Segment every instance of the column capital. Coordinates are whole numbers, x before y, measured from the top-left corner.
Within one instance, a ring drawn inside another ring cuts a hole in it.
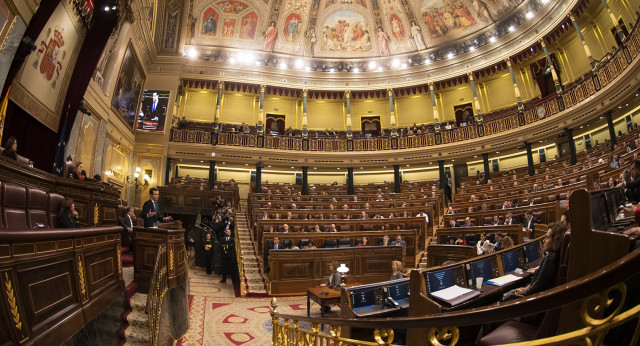
[[[512,63],[510,57],[507,57],[505,60],[506,64],[507,62],[508,67],[511,67],[512,65]]]
[[[393,96],[393,88],[387,88],[387,95],[389,96]]]
[[[468,71],[467,74],[468,78],[469,76],[470,81],[473,81],[474,80],[473,73],[472,71]]]
[[[540,38],[542,39],[539,39],[539,42],[544,49],[546,46],[546,42],[545,44],[544,38]]]
[[[218,89],[220,89],[224,88],[225,82],[224,80],[219,80],[218,83]]]
[[[308,89],[304,89],[302,90],[303,96],[304,97],[308,97]]]
[[[434,88],[434,83],[432,82],[428,82],[429,87],[430,91],[435,91]]]
[[[568,16],[572,22],[575,22],[576,21],[574,16],[572,12],[569,12]]]
[[[266,86],[267,85],[261,84],[260,87],[260,92],[263,93],[265,92]]]
[[[349,90],[345,90],[345,98],[351,98],[351,91]]]

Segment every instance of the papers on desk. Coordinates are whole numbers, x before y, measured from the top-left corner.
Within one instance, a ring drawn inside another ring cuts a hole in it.
[[[432,295],[443,300],[448,301],[473,291],[473,290],[465,288],[460,287],[456,285],[455,285],[448,288],[433,292],[430,294]]]
[[[487,283],[496,286],[502,286],[504,285],[520,279],[521,278],[512,274],[508,274],[494,279],[485,282]]]

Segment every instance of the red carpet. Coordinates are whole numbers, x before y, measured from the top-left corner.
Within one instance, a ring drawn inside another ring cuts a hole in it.
[[[132,252],[130,252],[128,247],[121,247],[121,259],[123,267],[133,267],[133,256]]]

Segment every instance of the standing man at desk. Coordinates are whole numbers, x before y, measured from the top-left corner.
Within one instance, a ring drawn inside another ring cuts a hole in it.
[[[525,220],[523,223],[523,231],[524,233],[529,235],[530,238],[534,238],[534,230],[535,224],[537,221],[537,219],[533,217],[532,212],[531,210],[527,210],[525,213]]]
[[[223,276],[219,283],[226,284],[226,279],[227,275],[231,273],[233,261],[234,251],[234,240],[231,236],[231,233],[229,229],[225,229],[223,238],[220,241],[221,248]]]
[[[159,211],[159,207],[158,203],[159,197],[159,192],[157,188],[150,188],[149,193],[150,199],[144,203],[142,210],[141,215],[144,220],[144,227],[153,227],[161,219],[166,222],[171,220],[170,216],[162,218]]]

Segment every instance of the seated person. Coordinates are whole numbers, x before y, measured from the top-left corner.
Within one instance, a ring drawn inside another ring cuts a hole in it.
[[[514,224],[517,222],[512,218],[512,214],[510,212],[505,215],[505,220],[503,224],[505,225],[509,225]]]
[[[403,266],[402,262],[395,260],[396,261],[392,261],[391,265],[392,269],[392,274],[390,278],[390,280],[396,280],[401,279],[404,277],[403,272]]]
[[[501,225],[505,223],[501,220],[500,220],[499,216],[495,215],[494,214],[492,222],[489,224],[493,226],[497,225]]]
[[[14,136],[10,136],[6,142],[4,148],[6,149],[2,152],[2,156],[10,158],[14,160],[17,160],[17,141],[15,137]]]
[[[331,224],[329,229],[326,230],[326,232],[338,232],[337,228],[336,228],[335,224]]]
[[[78,227],[78,214],[75,208],[74,203],[72,198],[66,197],[63,201],[59,215],[58,221],[59,227],[64,228],[74,228]]]
[[[559,256],[558,252],[561,246],[564,234],[567,230],[566,224],[559,223],[550,225],[543,243],[543,250],[545,254],[540,265],[533,274],[533,277],[530,284],[525,287],[516,289],[514,294],[517,296],[526,296],[540,292],[551,288],[554,282],[559,264]]]
[[[290,241],[286,249],[289,250],[298,250],[299,248],[298,246],[294,245],[293,241]]]
[[[83,163],[78,161],[75,165],[75,170],[74,172],[70,172],[70,178],[74,179],[85,180],[86,178],[86,171],[84,170]]]
[[[396,240],[391,243],[391,246],[402,246],[404,252],[405,249],[406,251],[406,242],[403,240],[401,235],[399,234],[397,235],[396,236]]]
[[[471,222],[469,217],[466,217],[465,219],[465,223],[461,226],[464,227],[471,227],[475,226],[475,224]]]
[[[466,241],[459,236],[456,236],[455,239],[454,245],[462,245],[466,246],[467,245]]]
[[[284,233],[286,233],[290,232],[290,230],[288,224],[284,224],[281,230],[280,231]]]
[[[510,236],[507,235],[502,238],[501,247],[503,249],[508,249],[514,246],[514,242]]]
[[[495,235],[495,240],[496,242],[492,251],[493,252],[495,252],[503,249],[502,245],[502,241],[504,236],[505,235],[500,232],[496,232]]]
[[[487,238],[487,234],[483,232],[480,236],[480,240],[476,243],[477,251],[477,255],[482,255],[490,253],[493,249],[495,245],[489,242]]]
[[[386,235],[383,237],[383,241],[381,245],[382,246],[390,246],[391,243],[389,242],[390,238],[388,235]]]
[[[449,227],[453,228],[454,227],[459,227],[454,219],[451,219],[449,222]]]
[[[357,247],[362,247],[371,246],[368,241],[368,239],[365,235],[362,239],[362,241],[358,243]]]

